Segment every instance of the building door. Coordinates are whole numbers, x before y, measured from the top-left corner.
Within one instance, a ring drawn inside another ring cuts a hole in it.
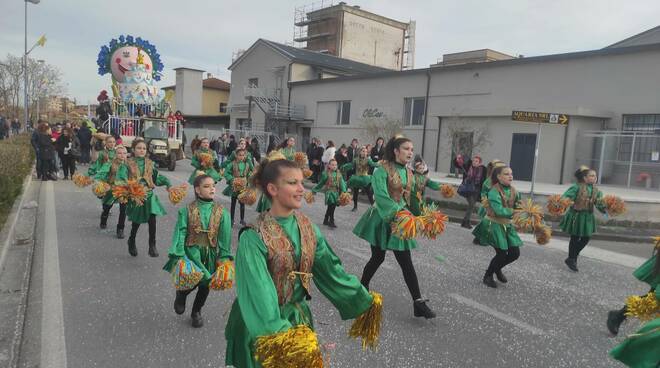
[[[534,156],[537,136],[536,134],[531,134],[513,133],[510,166],[512,168],[515,181],[516,180],[531,181],[533,173]]]

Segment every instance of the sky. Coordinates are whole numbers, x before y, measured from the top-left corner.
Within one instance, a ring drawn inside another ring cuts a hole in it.
[[[156,46],[165,66],[160,87],[174,84],[176,67],[187,67],[205,70],[222,79],[230,81],[230,72],[227,68],[235,51],[249,48],[259,37],[282,43],[293,41],[294,8],[312,3],[305,1],[264,0],[159,0],[42,0],[37,6],[28,2],[28,48],[42,35],[46,33],[47,45],[35,49],[30,56],[56,66],[62,71],[68,95],[83,104],[95,101],[100,90],[110,88],[110,75],[98,76],[96,60],[100,47],[122,34],[139,36]],[[423,0],[349,0],[347,5],[359,5],[362,9],[405,22],[412,20],[417,21],[415,67],[423,68],[435,63],[443,54],[478,49],[489,48],[512,55],[533,56],[598,49],[646,30],[660,25],[660,0],[617,1],[611,0]],[[22,55],[24,47],[24,0],[0,0],[0,60],[8,54]]]

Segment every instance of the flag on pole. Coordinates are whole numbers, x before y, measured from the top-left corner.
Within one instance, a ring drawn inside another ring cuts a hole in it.
[[[45,45],[46,41],[47,40],[45,35],[42,35],[37,42],[37,46],[38,45],[43,47]]]

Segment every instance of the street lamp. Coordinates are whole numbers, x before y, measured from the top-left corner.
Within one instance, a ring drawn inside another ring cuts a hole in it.
[[[34,4],[38,4],[41,0],[25,0],[25,33],[24,42],[25,50],[23,63],[24,81],[24,128],[27,127],[28,117],[28,87],[27,64],[27,56],[37,45],[44,46],[46,40],[45,36],[41,36],[41,37],[33,47],[28,51],[27,48],[27,16],[28,2]]]

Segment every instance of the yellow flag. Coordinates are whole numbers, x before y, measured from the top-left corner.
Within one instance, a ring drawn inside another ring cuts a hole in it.
[[[38,45],[43,47],[45,44],[47,39],[46,39],[45,35],[42,35],[37,42],[37,46]]]

